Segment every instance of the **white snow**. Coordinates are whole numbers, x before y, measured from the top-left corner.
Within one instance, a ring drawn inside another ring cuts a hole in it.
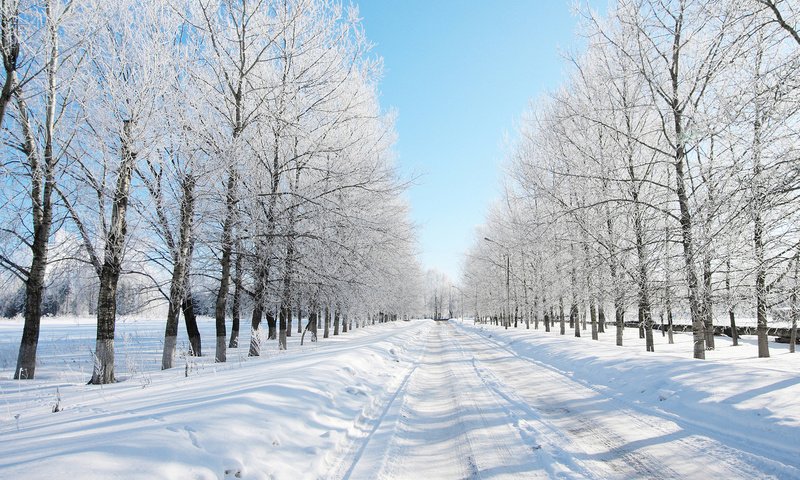
[[[625,347],[615,347],[613,325],[598,341],[550,332],[423,320],[372,326],[301,347],[295,333],[286,352],[277,352],[275,343],[266,343],[262,358],[246,358],[247,334],[225,364],[213,364],[213,357],[182,358],[177,369],[158,371],[163,322],[142,320],[122,322],[118,329],[118,376],[125,381],[101,387],[84,385],[90,375],[89,350],[93,343],[93,324],[79,319],[44,320],[36,380],[12,381],[20,321],[0,323],[0,478],[149,478],[199,479],[402,478],[800,478],[800,354],[789,354],[785,345],[771,343],[772,359],[757,359],[754,339],[744,336],[741,347],[731,347],[727,337],[717,337],[717,347],[704,362],[691,359],[691,336],[677,333],[675,346],[656,333],[656,353],[647,353],[635,330],[626,330]],[[201,321],[204,339],[212,339],[213,321]],[[52,412],[58,394],[62,411]]]

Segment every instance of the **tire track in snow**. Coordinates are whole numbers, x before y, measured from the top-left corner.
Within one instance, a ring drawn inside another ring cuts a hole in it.
[[[522,437],[514,424],[515,420],[506,401],[485,387],[460,345],[452,325],[438,324],[429,331],[416,364],[382,407],[382,414],[370,422],[369,433],[354,441],[350,451],[330,478],[361,478],[402,479],[408,478],[517,479],[551,478],[555,472],[549,471],[539,451]],[[563,478],[587,478],[580,475],[559,475]]]
[[[426,342],[425,352],[421,357],[418,371],[406,388],[397,424],[385,453],[378,478],[389,480],[422,476],[428,478],[450,478],[473,479],[478,478],[471,446],[466,435],[464,420],[454,386],[457,379],[448,366],[438,364],[446,362],[445,343],[442,338],[443,329],[438,324]]]
[[[521,355],[507,345],[488,336],[460,330],[479,343],[489,343],[511,357],[503,359],[502,364],[507,366],[520,361],[536,368],[533,372],[540,376],[539,383],[563,386],[561,394],[547,398],[539,395],[521,397],[511,392],[524,391],[524,384],[519,383],[519,376],[511,372],[504,375],[505,382],[487,368],[482,369],[488,375],[494,375],[495,386],[511,396],[516,396],[523,405],[538,406],[543,422],[550,425],[551,429],[558,429],[581,446],[582,454],[595,469],[609,467],[608,476],[626,478],[632,475],[650,478],[678,478],[686,475],[723,478],[767,478],[785,475],[796,476],[798,470],[723,444],[713,439],[688,432],[677,423],[637,408],[632,408],[619,398],[578,380],[550,365]],[[694,459],[676,465],[680,472],[668,466],[679,460],[663,453],[657,457],[640,450],[648,448],[652,451],[665,443],[673,443],[667,450],[681,452],[681,457]],[[575,389],[586,388],[595,398],[585,405],[575,404],[595,410],[584,414],[580,408],[563,408],[566,404],[575,403]],[[614,431],[621,427],[628,432],[651,435],[643,440],[627,438]],[[769,471],[758,470],[752,463],[770,464]],[[598,451],[593,446],[598,443],[605,447],[606,452]],[[495,359],[483,362],[484,364],[497,363]],[[531,371],[530,367],[517,370]],[[507,388],[512,382],[516,388]],[[603,463],[596,466],[598,460]]]
[[[447,332],[451,340],[450,348],[457,351],[457,355],[460,360],[451,366],[457,374],[461,388],[460,396],[465,416],[473,416],[478,419],[474,428],[468,428],[466,434],[475,454],[471,461],[474,466],[474,478],[553,478],[555,474],[550,461],[543,453],[537,439],[519,428],[518,417],[506,399],[487,388],[483,380],[472,367],[473,358],[466,353],[454,327],[448,324]],[[581,475],[576,476],[562,475],[562,478],[585,478]],[[495,411],[493,419],[485,413]]]
[[[525,441],[513,424],[514,418],[506,401],[486,388],[474,370],[450,324],[440,324],[429,341],[428,353],[409,385],[405,395],[401,417],[386,453],[388,461],[383,467],[378,478],[387,479],[423,478],[500,479],[529,479],[554,477],[536,448]],[[562,478],[586,478],[582,475],[561,475]]]
[[[564,447],[570,443],[570,438],[560,430],[542,421],[541,416],[522,399],[511,390],[501,387],[502,383],[489,370],[478,367],[474,354],[469,362],[473,375],[480,379],[481,383],[480,388],[490,392],[503,402],[510,418],[509,424],[515,428],[521,440],[531,451],[535,452],[546,475],[551,478],[586,479],[603,479],[607,477],[598,474],[590,467],[583,464],[568,454]],[[463,353],[463,344],[460,345]]]
[[[627,442],[611,430],[599,428],[598,420],[563,407],[553,407],[536,410],[512,388],[503,381],[490,368],[477,365],[482,361],[474,357],[473,366],[480,377],[484,379],[486,386],[505,398],[513,405],[517,411],[532,417],[539,426],[528,426],[538,432],[546,431],[548,442],[547,450],[553,453],[556,460],[564,463],[589,478],[611,478],[615,476],[658,479],[665,478],[677,478],[678,474],[646,454],[624,448]],[[567,458],[566,446],[578,444],[584,450],[581,454],[585,459],[597,457],[602,464],[577,458]],[[601,445],[607,449],[599,456],[594,448],[586,448],[586,444]],[[554,419],[563,420],[566,425],[553,424]],[[555,405],[562,405],[564,400],[555,398]],[[493,342],[506,350],[500,343]]]
[[[378,399],[373,399],[353,421],[352,425],[342,443],[335,450],[338,454],[339,459],[330,470],[326,478],[331,479],[349,479],[356,468],[381,427],[385,428],[388,419],[393,418],[395,423],[392,429],[396,427],[396,416],[391,412],[398,409],[398,399],[402,398],[410,380],[418,368],[420,359],[424,352],[425,344],[420,348],[415,349],[414,358],[410,367],[390,381],[385,394]],[[425,328],[419,335],[426,336],[430,328]]]

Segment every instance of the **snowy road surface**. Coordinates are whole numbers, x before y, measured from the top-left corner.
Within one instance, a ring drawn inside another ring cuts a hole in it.
[[[426,321],[396,322],[363,328],[301,347],[293,336],[288,351],[279,352],[268,342],[261,358],[247,358],[246,346],[229,351],[229,363],[216,365],[211,357],[182,357],[182,367],[158,372],[160,322],[145,320],[125,324],[124,381],[100,387],[86,385],[86,345],[94,341],[94,325],[53,323],[43,326],[41,363],[35,381],[11,381],[12,367],[4,367],[0,379],[0,478],[53,479],[338,479],[626,479],[630,478],[751,479],[759,478],[800,479],[800,356],[775,347],[772,359],[757,359],[748,339],[734,349],[721,340],[707,362],[690,359],[690,335],[678,335],[674,346],[657,337],[657,354],[645,352],[634,332],[626,332],[626,347],[613,346],[613,330],[598,341],[533,330]],[[19,331],[17,325],[0,325],[1,335]],[[213,318],[200,325],[212,337]],[[13,350],[0,351],[0,358],[12,358]],[[57,397],[61,411],[52,412]]]
[[[662,415],[643,411],[579,382],[545,363],[518,355],[500,342],[448,323],[440,323],[433,328],[414,367],[391,397],[369,433],[353,446],[332,478],[370,479],[375,478],[471,479],[486,478],[651,478],[795,478],[799,471],[793,466],[729,446],[701,428],[688,429]]]

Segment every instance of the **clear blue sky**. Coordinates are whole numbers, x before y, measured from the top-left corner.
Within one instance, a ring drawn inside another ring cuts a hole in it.
[[[499,196],[499,182],[506,135],[513,135],[514,125],[530,100],[559,85],[565,66],[561,53],[574,50],[581,41],[575,36],[577,20],[571,13],[572,0],[356,0],[368,38],[376,44],[375,52],[384,58],[385,70],[381,88],[382,107],[397,109],[399,141],[396,145],[401,171],[420,176],[409,192],[413,220],[418,224],[422,263],[425,268],[436,268],[458,281],[462,256],[473,240],[475,226],[481,224],[491,202]],[[606,0],[594,0],[591,5],[606,5]]]

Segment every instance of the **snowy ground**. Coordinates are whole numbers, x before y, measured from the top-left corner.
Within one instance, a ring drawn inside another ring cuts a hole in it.
[[[357,330],[301,348],[293,336],[288,352],[276,352],[272,343],[265,346],[265,357],[247,360],[243,351],[231,351],[227,365],[214,365],[208,357],[181,360],[179,368],[159,372],[161,322],[131,321],[120,325],[119,369],[123,382],[103,387],[87,386],[92,326],[71,320],[49,321],[42,329],[41,358],[36,381],[11,381],[20,327],[15,323],[0,323],[0,478],[246,478],[253,479],[342,478],[361,479],[384,478],[800,478],[800,354],[789,354],[785,345],[771,344],[773,358],[757,359],[753,338],[746,337],[739,348],[722,336],[706,361],[691,360],[691,336],[678,333],[674,346],[657,334],[656,353],[647,353],[635,330],[627,330],[624,348],[614,346],[613,328],[597,342],[550,332],[430,321],[396,322]],[[57,387],[63,410],[53,414]],[[202,323],[206,339],[212,338],[210,321]]]

